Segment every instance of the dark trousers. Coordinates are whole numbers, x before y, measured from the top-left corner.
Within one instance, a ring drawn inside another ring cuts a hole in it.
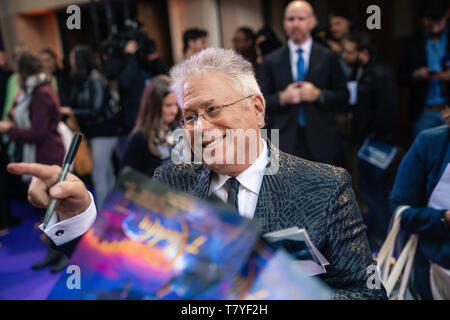
[[[359,179],[359,190],[361,196],[367,204],[369,211],[368,234],[376,237],[380,239],[384,239],[386,235],[390,220],[389,207],[389,197],[390,189],[389,180],[387,176],[387,172],[363,160],[358,159]]]
[[[11,210],[10,206],[12,201],[27,203],[27,193],[28,185],[22,181],[20,176],[14,175],[9,173],[6,168],[9,162],[9,158],[7,154],[7,146],[0,142],[0,226],[7,226],[10,221],[11,217]]]
[[[8,163],[6,152],[6,147],[0,142],[0,226],[6,226],[8,222],[10,214],[10,206],[8,186],[8,181],[6,167]]]

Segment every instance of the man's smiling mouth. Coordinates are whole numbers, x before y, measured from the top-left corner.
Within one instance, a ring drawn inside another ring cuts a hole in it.
[[[202,143],[202,147],[205,149],[206,148],[212,148],[216,146],[222,142],[225,139],[226,135],[224,135],[224,136],[216,138],[210,141]]]

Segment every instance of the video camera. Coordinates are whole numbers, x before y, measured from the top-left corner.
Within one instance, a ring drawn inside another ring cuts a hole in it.
[[[125,56],[124,49],[127,42],[131,40],[135,40],[138,44],[138,49],[137,54],[144,57],[148,55],[156,52],[156,46],[154,40],[150,39],[144,31],[140,30],[142,24],[136,20],[128,19],[124,21],[124,29],[114,34],[106,41],[102,44],[104,51],[108,56],[119,57]]]

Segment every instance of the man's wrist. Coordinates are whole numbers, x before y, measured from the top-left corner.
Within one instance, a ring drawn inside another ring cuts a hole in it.
[[[83,201],[84,205],[78,210],[77,209],[77,213],[63,213],[59,211],[57,213],[58,218],[58,222],[60,222],[66,220],[83,213],[88,210],[91,205],[91,204],[93,201],[92,197],[88,191],[85,196],[85,200]]]
[[[447,224],[450,225],[450,210],[446,210],[448,211],[445,211],[443,216]]]
[[[318,90],[317,95],[317,99],[316,101],[321,104],[325,103],[325,96],[322,91],[322,89],[321,91],[318,87],[317,89]]]
[[[278,95],[278,100],[280,105],[284,105],[286,104],[285,101],[285,93],[284,91],[280,91]]]

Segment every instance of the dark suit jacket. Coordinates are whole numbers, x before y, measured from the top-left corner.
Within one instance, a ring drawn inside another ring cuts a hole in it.
[[[322,90],[324,97],[324,102],[303,103],[306,120],[306,139],[309,150],[316,161],[331,163],[335,163],[340,149],[340,139],[335,122],[335,115],[333,111],[343,111],[347,105],[348,95],[345,76],[341,68],[336,55],[330,50],[318,44],[313,41],[307,75],[305,81],[309,81]],[[279,92],[285,89],[290,83],[294,82],[291,69],[289,49],[286,45],[265,57],[261,79],[261,89],[266,100],[267,128],[272,129],[280,129],[280,149],[285,152],[295,154],[295,146],[297,137],[298,121],[298,105],[288,105],[280,106],[278,98]]]
[[[375,263],[372,258],[365,232],[366,227],[363,223],[351,186],[351,180],[349,175],[344,169],[308,161],[271,148],[273,156],[279,155],[279,171],[274,175],[265,175],[263,179],[257,205],[255,210],[254,219],[259,225],[263,233],[295,226],[306,229],[312,241],[324,255],[330,263],[326,274],[322,277],[325,282],[335,290],[334,299],[386,299],[385,289],[368,289],[367,282],[370,273],[366,269]],[[167,184],[179,191],[186,192],[200,198],[207,199],[209,191],[211,171],[203,165],[187,164],[176,165],[168,164],[155,170],[154,180]]]
[[[415,140],[408,153],[404,156],[398,169],[390,200],[391,214],[401,205],[407,205],[411,206],[401,214],[401,228],[410,233],[415,233],[419,235],[419,242],[414,261],[414,287],[423,299],[433,299],[430,284],[430,261],[437,263],[446,269],[450,269],[450,234],[449,225],[441,220],[446,210],[438,210],[427,205],[435,188],[442,177],[447,166],[450,162],[450,126],[444,125],[422,131]]]
[[[362,76],[358,81],[358,96],[357,103],[353,110],[352,128],[353,130],[351,138],[359,146],[370,133],[374,133],[376,139],[389,143],[393,143],[393,135],[396,112],[396,83],[394,74],[391,68],[385,62],[374,57],[364,68]]]
[[[399,79],[402,86],[409,87],[411,91],[410,109],[409,116],[411,120],[417,120],[421,114],[423,110],[427,93],[429,81],[427,80],[417,80],[412,77],[413,72],[417,69],[428,66],[426,50],[426,37],[424,33],[420,33],[407,40],[404,50],[400,65]],[[447,47],[446,52],[450,53],[450,39],[447,37]],[[447,90],[447,96],[450,94]]]

